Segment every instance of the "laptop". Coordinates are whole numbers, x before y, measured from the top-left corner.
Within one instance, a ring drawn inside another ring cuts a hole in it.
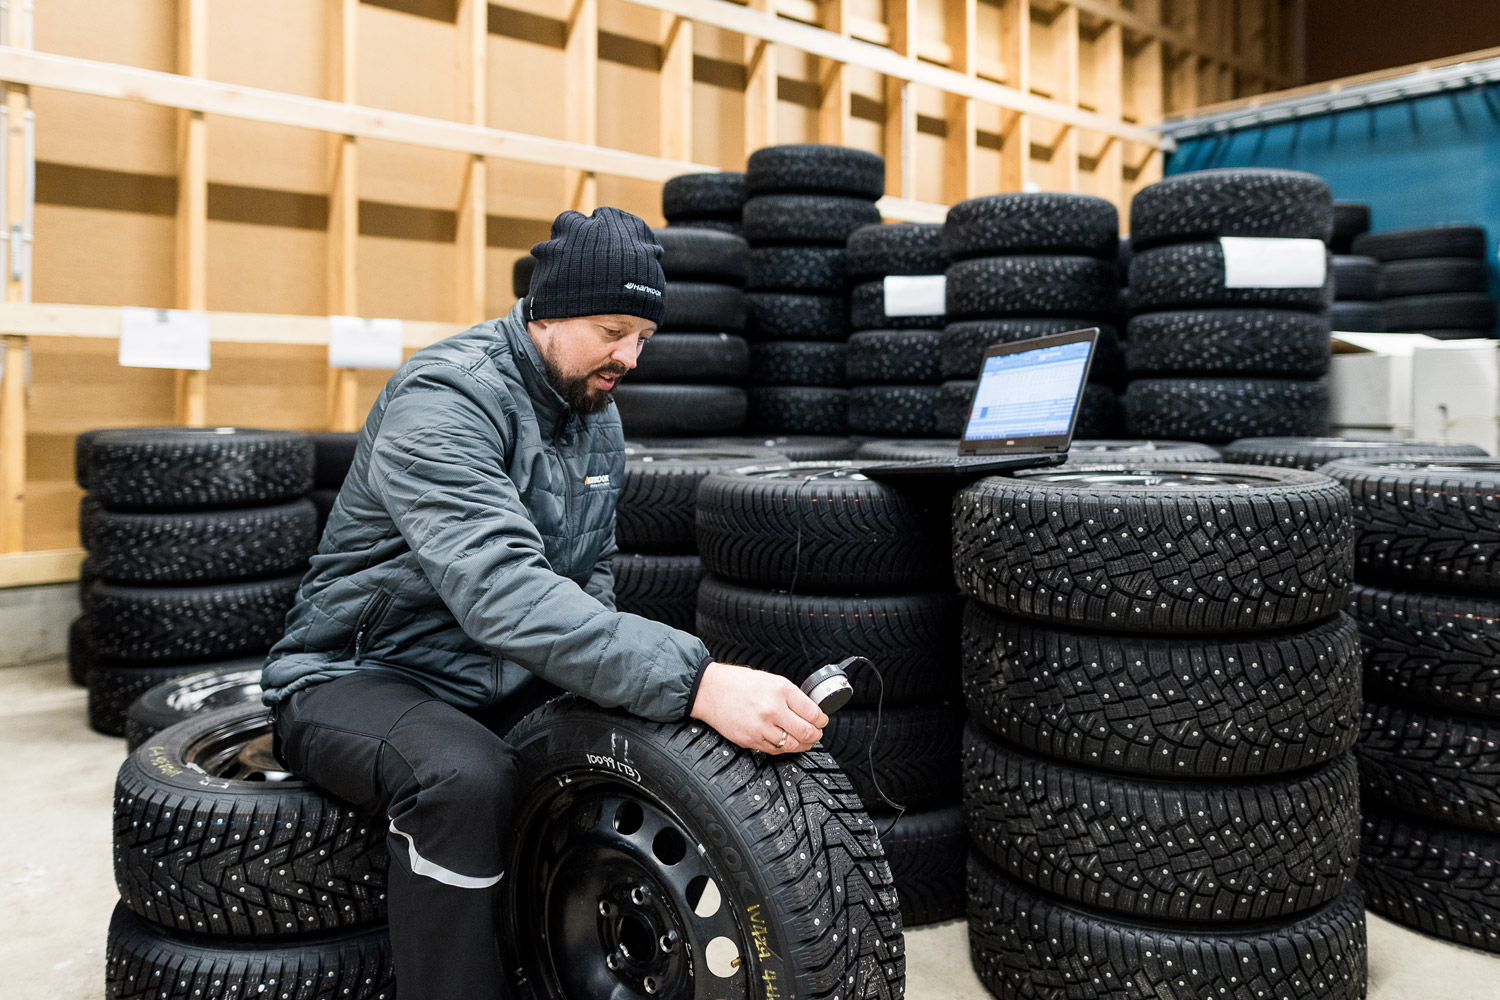
[[[912,480],[974,479],[1004,471],[1061,464],[1066,459],[1099,332],[1097,327],[993,346],[986,349],[964,433],[953,459],[865,465],[859,472],[881,481]]]

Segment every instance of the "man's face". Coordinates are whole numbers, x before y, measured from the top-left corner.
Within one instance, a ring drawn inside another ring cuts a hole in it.
[[[528,323],[528,330],[541,355],[548,380],[573,410],[585,415],[598,413],[608,406],[613,390],[619,379],[636,366],[639,353],[656,328],[655,324],[639,317],[624,315],[601,315],[562,319],[534,320]]]

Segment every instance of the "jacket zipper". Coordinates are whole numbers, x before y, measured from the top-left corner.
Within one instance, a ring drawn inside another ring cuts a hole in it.
[[[392,599],[391,595],[381,592],[362,617],[356,629],[354,641],[354,665],[359,665],[362,660],[365,643],[369,633],[381,618]]]

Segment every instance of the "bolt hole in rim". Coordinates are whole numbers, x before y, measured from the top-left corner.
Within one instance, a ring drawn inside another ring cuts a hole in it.
[[[257,782],[283,782],[297,779],[274,757],[270,721],[267,716],[231,720],[207,733],[188,746],[184,754],[184,762],[191,768],[219,779]]]
[[[671,1000],[731,1000],[749,997],[748,936],[734,905],[725,905],[721,877],[707,853],[695,848],[685,825],[669,807],[637,786],[585,771],[546,784],[526,805],[518,821],[510,869],[518,874],[508,890],[507,912],[517,915],[513,935],[521,978],[540,996],[582,1000],[659,997]]]

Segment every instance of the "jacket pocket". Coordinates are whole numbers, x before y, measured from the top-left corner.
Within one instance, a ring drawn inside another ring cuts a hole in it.
[[[365,653],[370,647],[372,635],[378,627],[394,600],[394,595],[381,590],[367,603],[358,620],[353,633],[353,659],[356,666],[360,663]]]

